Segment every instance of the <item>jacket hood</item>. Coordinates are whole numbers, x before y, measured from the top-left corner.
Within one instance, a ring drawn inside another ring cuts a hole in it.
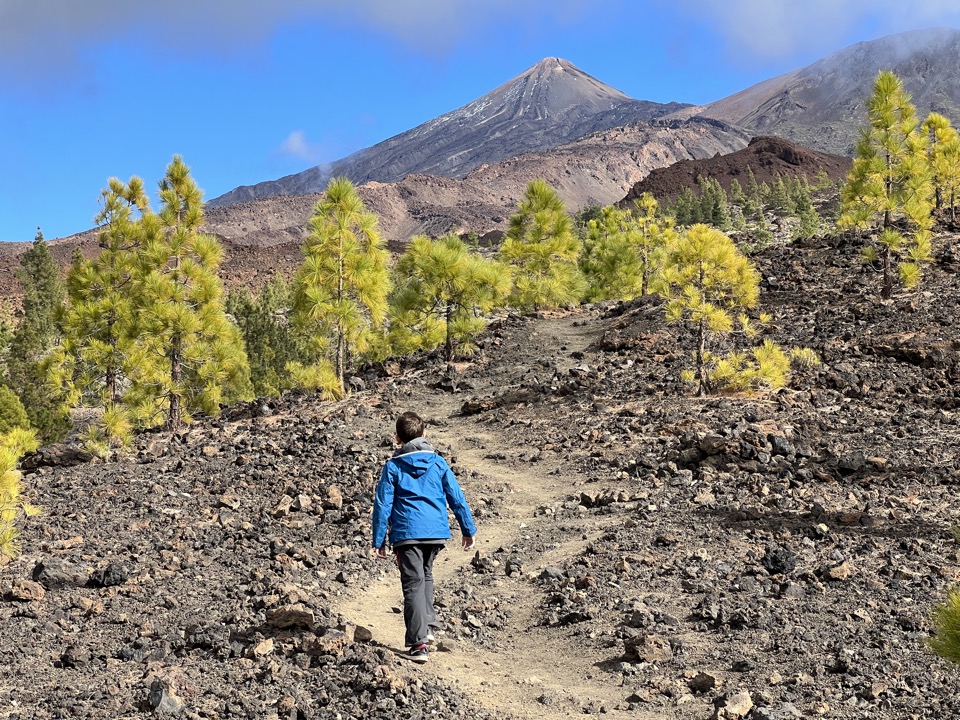
[[[391,460],[399,465],[403,471],[414,477],[420,477],[435,464],[439,456],[427,440],[421,436],[406,443],[393,454]]]
[[[425,438],[421,436],[414,439],[404,444],[404,445],[394,452],[393,457],[397,457],[403,455],[415,452],[424,452],[435,453],[435,450]]]

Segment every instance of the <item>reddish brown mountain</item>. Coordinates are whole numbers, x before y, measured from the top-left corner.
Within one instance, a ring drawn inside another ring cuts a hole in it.
[[[753,139],[746,148],[726,155],[718,155],[708,159],[683,160],[666,167],[653,170],[640,182],[636,183],[619,205],[625,206],[644,193],[649,192],[661,201],[669,200],[676,197],[683,188],[695,188],[699,178],[714,178],[728,191],[734,178],[744,187],[748,176],[748,167],[752,171],[758,183],[770,182],[779,175],[787,177],[805,177],[811,181],[822,172],[834,180],[844,178],[848,172],[852,163],[850,158],[814,151],[781,138],[761,136]]]

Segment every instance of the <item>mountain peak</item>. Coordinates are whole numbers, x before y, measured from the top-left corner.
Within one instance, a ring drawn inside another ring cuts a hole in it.
[[[502,98],[522,86],[520,99],[532,109],[540,106],[550,114],[571,110],[579,114],[609,109],[617,104],[632,101],[627,95],[595,78],[568,61],[557,57],[547,57],[508,82],[470,104],[485,102],[491,98]]]
[[[450,177],[462,177],[481,164],[498,162],[527,152],[543,150],[570,142],[592,133],[663,116],[682,107],[635,100],[584,72],[568,61],[557,57],[547,57],[506,83],[477,99],[414,128],[331,164],[251,187],[239,188],[211,201],[212,206],[275,195],[296,195],[322,191],[330,176],[345,175],[358,184],[368,181],[395,182],[412,173],[426,173]]]

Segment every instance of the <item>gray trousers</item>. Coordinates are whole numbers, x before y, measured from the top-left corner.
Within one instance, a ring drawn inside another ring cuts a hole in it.
[[[432,570],[434,559],[443,546],[439,544],[418,543],[395,547],[400,574],[404,601],[405,645],[409,647],[425,643],[431,626],[436,626],[436,616],[434,606],[434,584]]]

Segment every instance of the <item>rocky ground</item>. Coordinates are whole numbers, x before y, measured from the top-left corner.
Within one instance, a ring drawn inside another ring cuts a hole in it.
[[[926,650],[930,607],[958,577],[960,547],[949,531],[960,523],[958,425],[960,386],[956,236],[940,236],[935,262],[919,290],[880,302],[878,274],[859,265],[859,244],[843,238],[765,250],[754,258],[764,278],[760,304],[775,319],[769,334],[783,345],[813,347],[825,364],[795,376],[787,389],[744,397],[691,398],[678,383],[690,343],[679,328],[665,326],[657,300],[498,320],[484,336],[478,357],[451,370],[429,355],[368,370],[359,391],[339,404],[298,395],[234,409],[178,435],[145,434],[127,459],[38,469],[25,475],[26,495],[46,511],[23,525],[24,553],[0,573],[0,718],[133,718],[174,715],[190,718],[561,718],[588,713],[637,718],[943,718],[960,716],[956,669]],[[478,518],[478,554],[447,550],[438,564],[438,604],[445,626],[439,649],[424,668],[407,665],[395,655],[403,632],[396,570],[367,551],[372,488],[389,447],[394,416],[414,408],[430,420],[428,435],[451,461]]]

